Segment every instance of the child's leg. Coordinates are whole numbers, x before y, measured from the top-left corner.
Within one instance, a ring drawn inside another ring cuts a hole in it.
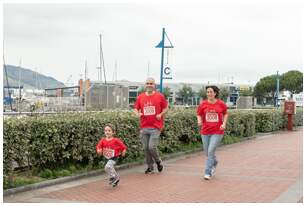
[[[108,175],[113,178],[117,178],[118,176],[117,172],[116,172],[114,167],[116,163],[116,161],[112,160],[108,160],[107,164],[105,166],[105,170]]]

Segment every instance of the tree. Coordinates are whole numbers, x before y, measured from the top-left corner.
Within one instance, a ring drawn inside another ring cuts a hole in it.
[[[182,88],[180,89],[178,93],[179,93],[179,95],[183,100],[183,104],[188,102],[188,98],[193,96],[194,94],[194,92],[193,92],[191,87],[185,84],[184,84]]]
[[[146,87],[143,86],[139,87],[138,92],[138,93],[142,93],[145,92],[145,88]]]
[[[227,102],[227,99],[229,95],[229,90],[225,88],[221,88],[219,91],[219,98],[225,102]]]
[[[202,87],[201,88],[198,92],[198,96],[202,98],[203,99],[207,99],[207,96],[206,89],[204,86]]]
[[[280,79],[281,79],[282,84],[282,88],[286,90],[288,90],[292,93],[299,93],[303,91],[303,73],[299,71],[295,70],[291,70],[293,71],[289,71],[281,75]]]
[[[168,99],[170,97],[171,93],[171,91],[169,87],[165,87],[164,89],[163,87],[163,93],[165,98]]]
[[[256,83],[255,87],[254,88],[254,95],[259,98],[264,97],[270,94],[273,96],[271,97],[275,97],[277,77],[276,75],[271,75],[260,79],[260,81]],[[283,88],[280,80],[280,90]]]
[[[240,91],[239,95],[242,96],[253,96],[253,91],[250,89],[246,90]]]

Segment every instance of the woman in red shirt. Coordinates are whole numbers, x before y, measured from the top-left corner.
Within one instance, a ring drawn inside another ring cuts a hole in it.
[[[201,137],[202,139],[204,152],[207,157],[205,172],[204,179],[209,180],[215,172],[218,162],[216,158],[215,152],[223,137],[225,128],[226,128],[226,123],[228,118],[227,107],[225,103],[222,100],[218,99],[219,93],[219,88],[215,86],[207,86],[206,88],[207,100],[205,100],[198,106],[197,113],[197,118],[198,124],[201,129]]]

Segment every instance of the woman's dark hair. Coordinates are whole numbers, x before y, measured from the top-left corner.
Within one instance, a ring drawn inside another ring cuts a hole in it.
[[[216,94],[215,97],[216,98],[220,97],[219,96],[219,88],[218,87],[213,85],[208,85],[210,86],[206,86],[206,90],[209,88],[213,89],[214,93]]]
[[[111,128],[113,133],[115,133],[116,129],[114,125],[109,123],[105,125],[104,128],[106,127],[110,127]]]

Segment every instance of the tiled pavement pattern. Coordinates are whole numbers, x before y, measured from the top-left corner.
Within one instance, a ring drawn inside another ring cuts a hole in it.
[[[53,186],[35,191],[31,191],[6,197],[4,197],[4,202],[143,202],[156,203],[161,202],[170,203],[179,202],[183,203],[188,202],[202,203],[211,202],[217,202],[221,203],[230,202],[272,202],[276,200],[280,201],[280,196],[284,196],[290,187],[302,181],[302,151],[303,147],[302,140],[302,129],[292,132],[282,132],[259,137],[254,139],[231,145],[229,145],[218,148],[217,155],[219,163],[215,176],[209,181],[203,179],[204,164],[205,158],[203,152],[176,159],[169,160],[164,162],[164,171],[161,173],[155,172],[154,174],[144,175],[145,166],[138,166],[130,169],[120,170],[121,181],[116,189],[108,185],[107,177],[103,175],[75,181],[57,186]],[[295,200],[302,201],[302,195]]]

